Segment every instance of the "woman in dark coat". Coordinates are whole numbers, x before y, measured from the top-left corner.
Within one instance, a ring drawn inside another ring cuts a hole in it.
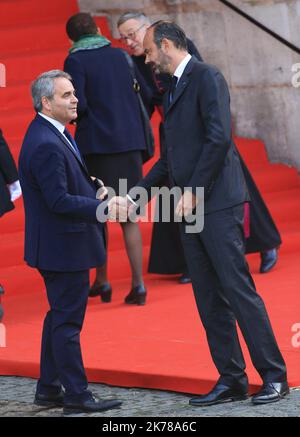
[[[83,156],[90,175],[101,179],[106,187],[113,188],[117,195],[122,195],[119,190],[119,180],[126,180],[127,186],[123,188],[125,195],[142,177],[142,159],[146,146],[144,130],[137,96],[133,88],[133,81],[127,60],[121,49],[111,47],[111,42],[100,34],[96,24],[90,14],[84,13],[77,13],[68,20],[66,28],[68,36],[74,42],[65,61],[64,70],[71,75],[78,100],[75,140]],[[125,299],[125,303],[141,305],[145,304],[146,294],[142,273],[142,241],[138,223],[126,222],[120,223],[130,264],[132,276],[131,290]],[[105,265],[97,267],[95,281],[90,291],[91,298],[100,295],[102,302],[111,302],[112,289],[107,276],[107,262]]]

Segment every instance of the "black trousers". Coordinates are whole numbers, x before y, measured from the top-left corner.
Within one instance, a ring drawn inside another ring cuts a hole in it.
[[[247,385],[247,378],[245,372],[245,363],[238,337],[236,326],[237,322],[244,337],[250,353],[253,364],[264,382],[280,382],[286,380],[286,369],[284,361],[277,345],[264,303],[257,292],[245,258],[245,247],[243,227],[244,215],[244,205],[239,205],[232,208],[206,215],[203,232],[196,234],[186,234],[183,222],[180,227],[183,246],[188,267],[191,276],[196,302],[201,319],[205,329],[212,358],[220,374],[220,382],[232,385],[236,384]]]
[[[88,384],[83,364],[80,343],[80,334],[84,319],[88,299],[89,287],[89,270],[76,272],[60,272],[44,271],[40,270],[46,286],[48,300],[50,308],[45,318],[43,328],[41,353],[40,376],[37,387],[37,392],[46,395],[57,394],[61,389],[62,385],[65,389],[65,402],[81,402],[91,398],[91,393],[87,390]]]

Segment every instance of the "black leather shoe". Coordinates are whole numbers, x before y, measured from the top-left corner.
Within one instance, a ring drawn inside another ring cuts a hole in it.
[[[275,383],[265,383],[262,387],[260,391],[252,397],[252,403],[255,405],[259,405],[276,402],[280,400],[289,393],[289,387],[287,382]]]
[[[183,275],[179,278],[178,282],[181,284],[187,284],[192,282],[190,277],[186,274],[181,274]]]
[[[86,413],[93,413],[110,410],[111,409],[118,408],[123,403],[120,401],[115,399],[109,400],[101,400],[93,397],[93,398],[77,404],[68,403],[64,405],[63,414],[66,415]]]
[[[261,252],[261,258],[260,273],[266,273],[270,271],[276,264],[278,259],[278,251],[276,248],[274,249],[263,252]]]
[[[125,301],[126,304],[145,305],[147,292],[144,286],[142,284],[131,289],[130,293],[126,296]]]
[[[110,284],[109,283],[105,283],[104,285],[98,286],[93,285],[90,289],[89,293],[89,297],[95,297],[100,296],[101,300],[103,303],[107,303],[111,302],[112,293],[112,289]]]
[[[35,405],[42,406],[50,408],[55,408],[63,407],[64,401],[64,393],[61,391],[59,394],[55,395],[47,395],[35,393],[34,403]]]
[[[217,383],[215,387],[207,394],[198,396],[198,397],[193,398],[188,402],[192,406],[209,406],[218,404],[222,403],[238,401],[246,400],[248,397],[247,391],[243,388],[237,389],[239,388],[234,388],[218,383]]]

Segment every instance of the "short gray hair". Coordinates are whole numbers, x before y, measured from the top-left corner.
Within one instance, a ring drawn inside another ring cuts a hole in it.
[[[140,12],[129,11],[121,15],[117,23],[118,28],[120,26],[127,21],[131,19],[134,19],[139,21],[142,23],[151,25],[151,21],[150,20],[144,13]]]
[[[42,97],[47,97],[48,99],[52,99],[54,95],[54,80],[58,78],[64,78],[72,81],[71,76],[67,73],[63,71],[59,70],[52,70],[43,73],[34,81],[32,82],[31,87],[31,93],[33,101],[33,105],[36,112],[40,112],[42,109]]]

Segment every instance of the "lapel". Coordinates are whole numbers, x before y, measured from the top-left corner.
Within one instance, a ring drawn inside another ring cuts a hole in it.
[[[86,165],[80,160],[75,151],[66,139],[59,131],[58,129],[45,119],[37,114],[36,116],[36,120],[47,126],[64,144],[72,153],[78,162],[88,175],[89,175]]]
[[[169,92],[166,92],[164,96],[164,111],[165,117],[167,116],[170,110],[174,107],[181,96],[184,92],[190,80],[190,75],[196,62],[198,61],[196,59],[193,55],[192,57],[188,63],[178,83],[171,103],[169,105]]]

